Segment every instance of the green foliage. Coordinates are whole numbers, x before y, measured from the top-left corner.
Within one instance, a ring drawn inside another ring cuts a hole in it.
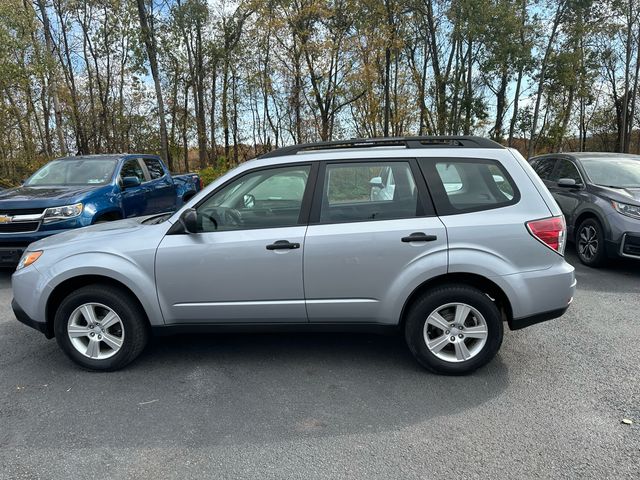
[[[198,171],[197,172],[202,180],[204,186],[205,186],[211,183],[219,177],[225,174],[229,170],[226,166],[225,158],[219,158],[216,165],[205,168]]]

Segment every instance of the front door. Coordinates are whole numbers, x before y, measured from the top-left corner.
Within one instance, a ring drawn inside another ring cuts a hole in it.
[[[251,171],[223,186],[196,207],[200,232],[193,234],[166,235],[158,249],[156,259],[156,279],[159,299],[166,323],[276,323],[307,322],[302,275],[306,222],[302,206],[311,167],[307,165],[297,165]]]
[[[119,182],[122,186],[122,179],[126,177],[136,177],[140,180],[141,184],[137,186],[123,188],[122,193],[122,203],[125,218],[141,216],[149,213],[148,200],[147,198],[148,190],[145,184],[146,180],[144,171],[139,159],[135,158],[129,158],[123,162],[119,176]]]
[[[327,163],[323,179],[316,188],[321,189],[314,200],[313,221],[306,232],[304,261],[305,291],[309,321],[319,323],[350,322],[372,323],[389,322],[393,320],[387,317],[390,305],[396,303],[398,291],[403,289],[406,278],[424,275],[430,277],[445,274],[447,270],[447,237],[444,225],[433,213],[430,204],[418,187],[417,169],[409,160],[355,161]],[[393,179],[393,188],[389,188],[389,179]]]

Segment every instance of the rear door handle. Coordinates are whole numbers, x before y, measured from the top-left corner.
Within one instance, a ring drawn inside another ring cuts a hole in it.
[[[300,248],[300,244],[298,243],[292,243],[287,240],[279,240],[271,244],[267,245],[266,248],[268,250],[292,249],[296,249]]]
[[[402,237],[401,241],[406,243],[413,242],[426,242],[438,240],[436,235],[428,235],[422,232],[414,232],[408,236]]]

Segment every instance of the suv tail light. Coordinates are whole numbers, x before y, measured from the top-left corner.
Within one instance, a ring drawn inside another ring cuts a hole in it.
[[[566,240],[566,223],[563,215],[526,222],[526,226],[532,236],[548,247],[560,254],[564,255]]]

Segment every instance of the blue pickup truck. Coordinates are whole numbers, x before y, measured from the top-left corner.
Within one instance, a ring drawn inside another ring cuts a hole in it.
[[[16,265],[26,246],[34,241],[70,229],[112,220],[174,211],[198,192],[203,186],[197,174],[172,175],[158,156],[141,154],[122,154],[118,155],[94,155],[69,157],[53,160],[37,171],[19,187],[0,191],[0,266]]]

